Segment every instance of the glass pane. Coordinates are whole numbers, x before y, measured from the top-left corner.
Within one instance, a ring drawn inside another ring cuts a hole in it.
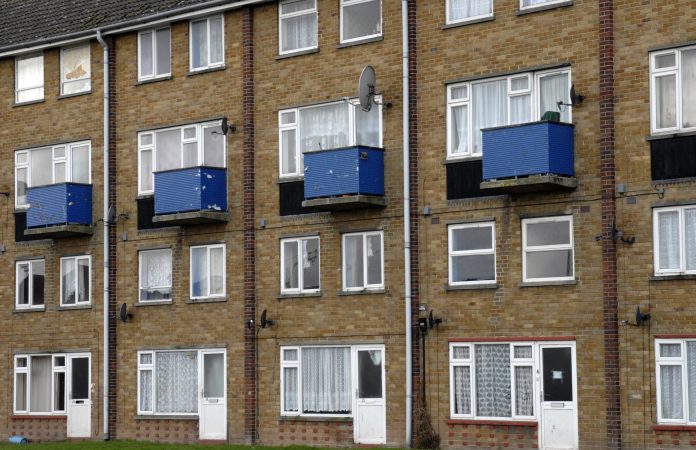
[[[468,139],[469,133],[468,120],[468,107],[466,104],[450,108],[450,153],[455,154],[464,154],[469,152],[469,144]]]
[[[224,384],[225,380],[224,363],[224,355],[220,353],[213,354],[203,354],[204,362],[203,398],[224,398]]]
[[[152,411],[152,370],[140,370],[140,411]]]
[[[292,174],[297,173],[297,159],[296,136],[296,130],[293,129],[289,130],[283,130],[281,133],[281,156],[282,174]]]
[[[661,410],[663,419],[684,419],[683,406],[682,370],[680,366],[676,366],[660,365],[660,376]]]
[[[570,244],[570,221],[554,221],[550,222],[526,223],[526,246],[566,245]]]
[[[193,167],[198,166],[198,143],[196,142],[183,143],[183,167]]]
[[[451,260],[452,264],[452,281],[457,282],[490,281],[495,280],[495,256],[492,254],[488,255],[453,256]]]
[[[193,248],[191,251],[192,255],[191,262],[191,284],[192,290],[191,295],[194,297],[204,297],[208,296],[208,285],[207,248]]]
[[[533,368],[524,366],[526,367],[515,367],[515,394],[516,398],[515,405],[515,414],[519,416],[533,416],[534,412],[533,403],[534,403],[533,386]]]
[[[281,19],[281,47],[283,52],[287,52],[300,49],[315,47],[317,46],[317,22],[316,13],[312,13],[299,16],[285,18]]]
[[[89,261],[88,259],[83,258],[78,260],[78,302],[90,302],[90,294]]]
[[[681,253],[679,237],[679,211],[658,212],[659,240],[659,269],[664,270],[678,270],[680,266]]]
[[[15,399],[15,406],[17,411],[27,411],[27,373],[16,373]]]
[[[46,413],[51,412],[52,407],[51,394],[52,368],[52,360],[51,356],[35,356],[31,358],[31,364],[30,373],[31,377],[30,400],[30,411],[36,413],[41,412]]]
[[[170,28],[157,30],[156,35],[156,75],[163,75],[171,72],[170,42]]]
[[[16,200],[18,206],[27,204],[27,198],[26,194],[27,184],[27,180],[28,168],[21,168],[16,170],[16,176],[17,177],[16,184]]]
[[[65,361],[66,357],[64,356],[58,356],[54,357],[54,367],[64,367],[65,365]]]
[[[298,368],[293,367],[283,369],[284,383],[283,402],[284,400],[284,411],[291,412],[297,412],[299,408],[298,405]]]
[[[674,67],[676,66],[676,57],[675,53],[668,53],[670,54],[657,55],[655,58],[655,68],[659,69],[663,68]]]
[[[538,252],[527,252],[526,263],[526,278],[530,279],[541,278],[554,278],[569,277],[573,276],[573,251],[569,249],[567,250],[561,250]]]
[[[689,422],[696,422],[696,341],[687,341],[687,378],[689,409]]]
[[[507,80],[501,80],[492,82],[476,83],[472,85],[472,120],[474,136],[473,153],[479,154],[483,151],[482,144],[482,136],[481,129],[486,128],[506,125],[508,120],[508,107]]]
[[[511,79],[511,90],[514,91],[518,91],[525,90],[529,89],[529,77],[525,76],[521,76],[523,77],[516,77]]]
[[[225,155],[225,135],[221,134],[220,126],[212,126],[203,128],[204,150],[204,165],[208,166],[224,168],[226,166]]]
[[[27,89],[28,90],[18,91],[16,94],[17,100],[16,98],[17,103],[28,102],[36,100],[40,100],[44,98],[44,89],[42,86],[41,88]]]
[[[28,152],[24,151],[25,152],[18,152],[14,155],[16,155],[16,163],[19,164],[24,164],[28,162]]]
[[[320,285],[320,270],[319,263],[320,259],[319,252],[319,239],[306,239],[302,241],[303,273],[303,289],[308,290],[319,289]]]
[[[29,88],[33,88],[43,86],[44,82],[44,72],[43,55],[39,55],[37,56],[17,59],[17,75],[16,86],[18,90],[25,90]],[[43,98],[43,89],[41,89],[41,96],[32,99]],[[28,99],[24,99],[21,101],[28,101]]]
[[[88,184],[90,183],[89,171],[90,167],[89,145],[81,145],[79,146],[72,147],[72,182]]]
[[[223,52],[224,45],[223,40],[224,38],[222,16],[212,17],[209,21],[210,29],[210,64],[218,64],[223,63],[224,56]]]
[[[140,145],[143,146],[148,146],[153,144],[153,137],[152,133],[146,133],[148,134],[144,134],[140,135]]]
[[[326,149],[334,149],[347,146],[349,142],[349,118],[348,114],[350,105],[343,102],[321,106],[306,108],[300,110],[300,143],[302,152]]]
[[[156,375],[155,383],[156,393],[156,413],[198,413],[199,394],[198,389],[198,364],[196,351],[177,351],[175,352],[157,352],[156,357],[155,371]]]
[[[462,20],[467,18],[490,14],[491,12],[491,0],[449,0],[449,20],[452,21]]]
[[[358,397],[362,399],[371,398],[382,398],[382,350],[367,350],[365,351],[358,351]]]
[[[672,344],[660,344],[660,357],[681,357],[681,344],[677,343]]]
[[[454,409],[455,414],[460,414],[467,415],[471,414],[471,368],[467,366],[454,367],[454,393],[455,397],[454,402]]]
[[[363,236],[359,235],[355,235],[353,236],[346,236],[344,239],[344,264],[345,288],[361,287],[364,286],[363,248]]]
[[[281,120],[280,118],[281,125],[286,125],[295,123],[296,119],[295,118],[295,112],[290,111],[292,112],[285,112],[280,114]]]
[[[171,299],[172,273],[172,265],[171,250],[166,249],[147,251],[141,252],[140,259],[141,264],[140,273],[140,284],[141,290],[140,301],[155,300],[164,300]]]
[[[45,275],[45,261],[36,261],[31,263],[32,269],[32,286],[31,301],[33,305],[44,305]]]
[[[76,300],[76,264],[75,259],[67,259],[62,261],[62,275],[61,279],[62,299],[62,304],[75,304]]]
[[[542,76],[539,81],[540,87],[540,114],[542,115],[548,111],[559,112],[558,102],[560,101],[566,104],[570,103],[570,94],[569,77],[568,73],[561,73],[557,74]],[[570,122],[570,107],[564,107],[560,112],[562,122]]]
[[[362,37],[381,34],[381,0],[374,0],[347,6],[342,9],[343,19],[343,40],[356,39]]]
[[[65,394],[66,390],[65,379],[65,372],[55,372],[54,375],[54,403],[53,407],[54,411],[65,411]]]
[[[18,305],[29,305],[29,295],[30,297],[29,288],[29,264],[19,264],[17,267],[17,301]]]
[[[453,358],[456,359],[469,359],[470,357],[470,347],[466,346],[467,347],[459,346],[457,347],[453,347]]]
[[[380,147],[380,108],[374,105],[368,112],[364,111],[358,106],[354,106],[355,112],[356,144],[374,147]]]
[[[299,257],[298,256],[298,241],[290,241],[288,242],[283,242],[284,271],[283,276],[283,289],[296,289],[299,287],[298,272]]]
[[[21,357],[23,358],[17,358],[16,361],[16,367],[21,368],[27,367],[27,358],[25,357]]]
[[[685,209],[684,211],[685,233],[684,231],[685,241],[686,270],[696,270],[696,209]]]
[[[562,347],[558,348],[542,348],[543,382],[543,400],[554,402],[573,401],[573,382],[572,359],[572,351],[570,347]]]
[[[215,247],[210,249],[210,295],[222,295],[225,291],[225,272],[224,268],[225,258],[225,249],[222,247]]]
[[[140,191],[153,191],[153,173],[152,154],[152,150],[146,150],[140,152]]]
[[[188,128],[183,128],[183,138],[187,140],[190,139],[195,139],[197,135],[197,128],[195,127],[186,127]]]
[[[532,359],[532,347],[530,346],[514,346],[514,358],[517,359]]]
[[[382,284],[382,237],[378,235],[367,236],[367,285],[377,285]]]
[[[140,75],[144,77],[147,76],[151,76],[154,74],[153,45],[153,39],[152,32],[148,32],[140,34]]]
[[[287,349],[283,350],[283,360],[286,361],[297,361],[298,359],[298,350],[296,349]]]
[[[349,347],[316,347],[302,349],[302,393],[303,413],[330,414],[347,414],[351,412],[352,399],[351,380],[351,352]]]
[[[91,89],[90,76],[91,69],[90,66],[90,49],[89,45],[82,46],[64,50],[62,54],[63,74],[63,79],[62,94],[70,94],[88,91]]]
[[[682,51],[681,56],[682,92],[682,127],[687,128],[696,127],[696,49]]]
[[[147,365],[152,364],[152,354],[150,353],[145,353],[140,355],[140,364]]]
[[[54,166],[54,182],[57,183],[62,183],[66,182],[66,163],[62,162],[63,163],[56,163]]]
[[[157,165],[156,170],[159,171],[169,170],[181,168],[181,132],[178,128],[173,130],[162,131],[156,132],[156,151]]]
[[[468,97],[468,87],[466,86],[459,86],[457,87],[452,87],[450,90],[450,96],[452,100],[464,99]]]
[[[207,28],[207,20],[201,20],[192,23],[191,28],[191,52],[192,68],[202,68],[208,66]]]
[[[315,8],[315,0],[297,0],[295,1],[286,1],[281,4],[281,14],[286,14]]]
[[[510,358],[510,349],[508,344],[475,345],[475,355],[476,371],[475,376],[477,400],[476,415],[484,417],[511,417],[512,410],[511,401]]]
[[[47,185],[52,184],[52,152],[51,148],[42,148],[42,149],[31,150],[31,177],[32,187]]]
[[[493,245],[492,240],[492,226],[479,226],[481,227],[457,228],[453,228],[451,233],[452,241],[452,251],[485,250],[492,249]]]
[[[526,95],[519,95],[510,97],[510,124],[517,124],[531,122],[531,93]]]
[[[655,121],[657,129],[677,127],[676,86],[676,75],[655,77],[655,97],[656,101],[655,110],[656,116]]]
[[[53,150],[54,158],[56,159],[60,158],[64,158],[66,155],[65,147],[61,147],[55,147]]]

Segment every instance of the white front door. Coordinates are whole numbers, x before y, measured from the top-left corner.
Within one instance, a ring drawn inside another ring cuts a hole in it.
[[[540,346],[541,375],[540,380],[541,396],[539,445],[542,450],[573,449],[578,449],[577,399],[576,380],[575,353],[574,344],[552,344]]]
[[[202,382],[201,401],[201,405],[199,419],[199,431],[200,439],[223,440],[227,440],[226,397],[226,363],[225,352],[217,350],[215,351],[202,351],[201,378]]]
[[[354,426],[354,439],[356,443],[367,444],[386,444],[386,406],[385,395],[384,346],[359,346],[354,348],[354,373],[355,399]]]
[[[90,354],[77,354],[75,355],[68,355],[68,379],[67,436],[73,438],[83,438],[90,437],[91,431],[91,379]]]

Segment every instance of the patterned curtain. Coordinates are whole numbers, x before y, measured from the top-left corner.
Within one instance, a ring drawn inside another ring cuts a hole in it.
[[[494,344],[492,345],[475,345],[475,352],[477,405],[477,416],[488,417],[511,417],[511,391],[510,368],[510,346],[506,344]]]
[[[689,422],[693,422],[696,421],[696,342],[690,341],[687,344],[687,378],[689,409]]]
[[[685,228],[684,232],[685,238],[686,266],[686,270],[692,270],[696,269],[696,209],[685,209],[684,214]]]
[[[467,415],[471,414],[471,368],[468,366],[458,366],[454,368],[454,377],[455,399],[455,414],[462,414]]]
[[[515,392],[516,396],[515,409],[515,415],[520,416],[534,416],[533,401],[533,370],[531,366],[520,366],[515,368]]]
[[[298,367],[288,367],[284,369],[284,411],[291,412],[298,412],[298,397],[297,393],[298,387]]]
[[[674,210],[669,212],[663,212],[658,214],[659,232],[659,269],[678,269],[680,265],[679,230],[679,214]]]
[[[161,413],[198,413],[198,364],[196,351],[178,351],[176,352],[162,352],[156,353],[156,412]]]
[[[660,367],[661,387],[661,395],[662,417],[665,419],[684,419],[682,400],[683,396],[682,385],[682,371],[681,366],[675,365],[663,365]]]
[[[302,353],[302,401],[304,413],[315,413],[334,414],[349,413],[351,409],[351,378],[350,347],[316,347],[314,348],[303,348]]]

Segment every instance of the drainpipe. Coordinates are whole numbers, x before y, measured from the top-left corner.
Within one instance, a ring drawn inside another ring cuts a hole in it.
[[[103,440],[109,440],[109,267],[109,229],[110,225],[109,218],[109,119],[110,112],[109,107],[109,48],[102,36],[101,31],[97,30],[96,37],[103,49],[103,298]]]
[[[405,422],[406,448],[411,447],[412,425],[412,404],[413,400],[412,389],[412,315],[411,268],[410,213],[410,166],[409,161],[410,151],[409,140],[410,136],[409,129],[409,47],[408,24],[408,0],[402,0],[402,31],[403,99],[403,210],[404,236],[404,281],[405,315],[406,378],[405,388],[406,400]]]

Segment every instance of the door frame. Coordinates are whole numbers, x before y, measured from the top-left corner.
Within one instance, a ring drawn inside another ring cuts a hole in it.
[[[227,353],[226,349],[203,349],[199,351],[199,406],[199,440],[227,440],[228,434],[228,420],[227,415],[228,397],[227,380],[228,382],[227,369]],[[203,437],[202,435],[204,416],[204,385],[205,381],[204,377],[205,373],[205,354],[223,354],[223,376],[224,414],[224,425],[225,427],[224,436],[218,438],[212,437]]]
[[[353,415],[354,443],[358,444],[386,444],[386,430],[387,426],[386,413],[387,394],[386,391],[386,352],[384,344],[361,344],[352,346],[352,353],[351,357],[353,369],[352,379],[354,391],[353,400]],[[382,354],[382,399],[381,412],[384,418],[384,428],[383,430],[384,440],[364,442],[360,442],[358,438],[359,434],[359,422],[358,418],[359,410],[359,403],[358,399],[359,387],[358,357],[357,356],[359,351],[364,351],[367,350],[379,350]]]
[[[543,352],[544,348],[571,348],[571,365],[573,374],[572,378],[573,386],[573,413],[575,428],[574,439],[575,449],[579,449],[578,396],[578,383],[576,345],[576,341],[546,341],[542,342],[537,342],[537,374],[538,404],[538,448],[544,450],[544,426],[543,403],[545,403],[543,397],[543,371],[544,367]]]
[[[92,360],[90,352],[86,352],[82,353],[66,353],[66,366],[65,370],[66,376],[66,388],[67,392],[66,399],[66,406],[67,438],[74,437],[70,435],[71,423],[72,388],[72,381],[73,367],[72,363],[73,359],[86,358],[88,362],[87,401],[89,405],[89,428],[88,437],[90,437],[92,432],[92,374]],[[84,436],[73,436],[76,437],[86,437]]]

